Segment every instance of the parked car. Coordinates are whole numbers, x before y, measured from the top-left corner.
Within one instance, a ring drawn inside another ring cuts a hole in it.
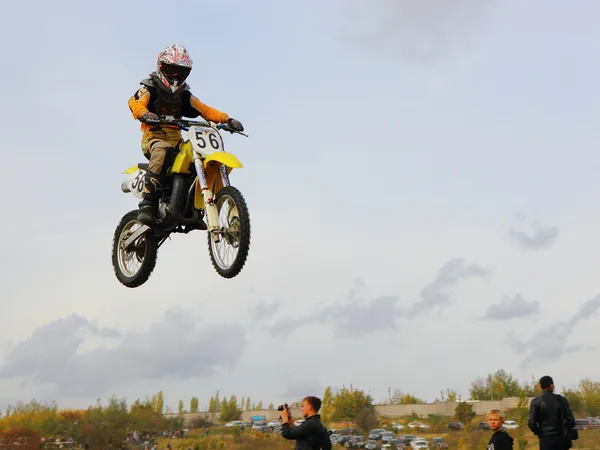
[[[491,429],[488,423],[486,422],[481,422],[478,428],[482,430],[489,430]]]
[[[330,440],[332,444],[338,443],[338,442],[342,437],[341,435],[336,433],[332,433],[330,436]]]
[[[429,444],[423,439],[416,439],[411,442],[411,446],[413,450],[428,450],[429,448]]]
[[[460,431],[464,429],[464,425],[460,422],[451,422],[448,424],[448,428],[452,430],[455,430]]]
[[[257,420],[252,423],[252,425],[251,429],[260,431],[262,428],[262,427],[267,425],[267,422],[263,420]]]
[[[338,435],[340,436],[336,439],[336,443],[340,445],[341,446],[345,446],[346,442],[347,442],[354,436],[349,434],[347,435]]]
[[[369,431],[368,439],[373,440],[380,440],[382,436],[382,434],[386,432],[386,430],[384,429],[373,429]]]
[[[365,448],[366,444],[366,439],[362,436],[350,436],[348,440],[344,443],[344,447],[349,448]]]
[[[368,450],[373,450],[377,449],[378,444],[376,440],[369,439],[366,443],[364,448]]]
[[[576,419],[575,422],[576,423],[574,428],[578,430],[585,430],[589,429],[596,428],[591,419]]]
[[[413,440],[418,438],[414,435],[405,435],[400,437],[401,438],[402,438],[406,444],[410,445]]]
[[[445,441],[443,437],[435,437],[431,439],[431,443],[434,448],[444,450],[448,448],[448,445]]]
[[[393,438],[394,440],[394,435],[393,433],[388,431],[383,431],[385,432],[381,433],[381,439],[383,443],[389,443]]]
[[[389,447],[394,450],[402,450],[404,449],[406,445],[403,439],[396,437],[388,442],[387,444],[391,446]]]
[[[392,430],[396,431],[404,429],[404,425],[396,423],[393,423],[391,424]]]
[[[503,427],[501,428],[508,429],[516,429],[518,428],[518,424],[516,421],[512,420],[507,420],[503,425]]]
[[[342,435],[358,435],[360,434],[357,429],[350,427],[349,427],[339,430],[339,434]]]
[[[232,427],[237,426],[241,427],[244,426],[245,423],[242,421],[232,421],[225,424],[225,427]]]

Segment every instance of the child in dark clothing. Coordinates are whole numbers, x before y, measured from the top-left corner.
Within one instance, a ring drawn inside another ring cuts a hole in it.
[[[487,450],[513,450],[513,445],[514,439],[506,431],[502,429],[505,420],[504,415],[499,409],[493,409],[488,414],[487,421],[492,431],[494,432],[488,443]]]

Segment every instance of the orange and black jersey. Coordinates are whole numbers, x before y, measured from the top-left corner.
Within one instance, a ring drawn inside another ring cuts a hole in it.
[[[218,123],[226,123],[230,117],[227,114],[209,106],[203,103],[191,93],[187,85],[182,92],[175,94],[171,94],[157,87],[153,79],[149,78],[140,82],[143,86],[129,99],[128,104],[134,118],[137,119],[141,118],[144,113],[151,112],[161,116],[172,116],[176,118],[188,117],[193,118],[200,116],[206,120]],[[157,129],[155,125],[152,126],[142,123],[140,128],[144,131],[151,129]]]

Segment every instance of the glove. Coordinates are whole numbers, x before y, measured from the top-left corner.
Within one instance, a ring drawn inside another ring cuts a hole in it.
[[[146,122],[149,120],[159,120],[159,118],[157,114],[150,112],[145,112],[140,119],[142,122]]]
[[[227,123],[229,127],[235,130],[240,132],[244,131],[244,128],[240,121],[237,120],[232,118],[229,118]]]

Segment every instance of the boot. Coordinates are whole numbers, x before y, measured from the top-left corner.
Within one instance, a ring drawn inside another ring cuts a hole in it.
[[[154,213],[156,206],[154,196],[144,193],[143,196],[143,200],[139,204],[139,209],[137,219],[140,222],[145,225],[150,226],[154,225],[155,221]]]
[[[160,179],[157,175],[148,170],[144,177],[144,187],[142,196],[142,200],[139,204],[138,221],[148,226],[152,227],[155,223],[155,212],[157,208],[159,194],[161,187]]]

